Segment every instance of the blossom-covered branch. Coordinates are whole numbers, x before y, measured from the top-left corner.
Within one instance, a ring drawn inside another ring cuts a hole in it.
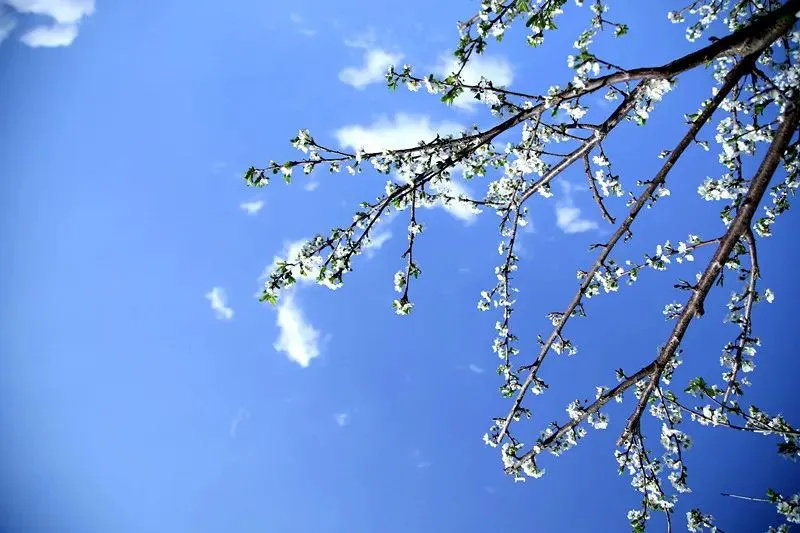
[[[469,84],[462,75],[469,62],[488,47],[490,36],[500,42],[511,23],[525,21],[528,45],[538,47],[567,7],[567,0],[482,0],[479,12],[459,25],[460,40],[455,52],[456,66],[449,75],[417,74],[410,65],[389,68],[386,80],[390,88],[425,89],[448,105],[469,92],[490,110],[498,122],[482,130],[475,126],[460,134],[440,135],[412,146],[368,152],[360,147],[351,152],[318,142],[307,130],[300,130],[291,145],[305,154],[300,159],[249,168],[244,177],[249,185],[264,186],[278,173],[289,183],[296,167],[308,175],[321,167],[353,174],[370,171],[392,176],[375,200],[362,202],[351,223],[314,237],[295,255],[276,262],[266,281],[262,299],[273,302],[300,277],[311,277],[331,288],[339,287],[356,257],[366,249],[376,225],[400,211],[408,211],[408,243],[393,282],[399,297],[392,304],[398,315],[412,312],[410,282],[421,274],[414,246],[424,229],[420,209],[439,204],[491,209],[499,218],[499,263],[495,268],[496,284],[480,294],[479,310],[500,309],[492,349],[500,360],[501,394],[512,403],[506,415],[494,417],[483,441],[500,451],[505,471],[520,480],[545,474],[536,460],[543,451],[559,456],[586,435],[585,425],[606,430],[610,418],[603,409],[610,401],[623,402],[626,391],[633,391],[632,409],[619,438],[616,456],[621,471],[629,471],[632,486],[642,495],[641,506],[627,514],[634,531],[643,531],[653,511],[663,512],[670,529],[677,495],[689,491],[683,452],[692,442],[682,425],[682,420],[780,436],[779,454],[792,458],[800,457],[800,433],[782,417],[751,406],[745,411],[740,402],[760,339],[752,329],[756,303],[775,298],[769,288],[761,293],[757,238],[766,238],[800,186],[800,139],[796,139],[800,111],[800,33],[796,28],[800,2],[696,0],[666,17],[675,24],[687,22],[686,37],[692,43],[709,30],[729,33],[661,65],[629,68],[592,52],[593,43],[605,29],[613,39],[627,35],[628,24],[608,14],[610,2],[575,0],[575,9],[588,5],[588,27],[578,34],[566,63],[575,75],[563,85],[552,84],[544,94],[498,86],[486,77]],[[653,359],[631,375],[617,369],[618,383],[613,388],[597,387],[594,402],[576,400],[567,406],[568,422],[549,424],[527,449],[523,443],[531,430],[517,423],[533,418],[528,396],[543,394],[548,387],[541,370],[550,353],[574,355],[578,348],[565,329],[571,317],[587,317],[587,299],[618,290],[621,282],[635,283],[642,268],[663,271],[695,260],[708,262],[693,282],[679,279],[673,288],[688,293],[687,301],[667,303],[662,312],[673,328]],[[581,162],[588,188],[603,218],[615,227],[607,241],[590,246],[599,251],[588,269],[578,271],[578,288],[564,309],[547,315],[553,327],[530,356],[521,353],[514,315],[517,298],[519,229],[528,223],[534,200],[553,196],[552,184]],[[649,208],[670,195],[666,179],[690,148],[711,149],[700,133],[714,127],[722,175],[700,179],[697,192],[704,200],[724,203],[718,214],[724,227],[713,239],[690,235],[686,241],[660,243],[641,263],[612,259],[633,236],[633,223]],[[639,192],[628,191],[607,148],[614,133],[626,121],[643,127],[683,74],[706,67],[710,72],[709,94],[702,95],[696,112],[685,114],[686,131],[672,149],[661,152],[662,165],[650,179],[636,182]],[[705,313],[705,301],[711,290],[735,274],[742,287],[729,298],[727,320],[738,327],[738,335],[722,349],[723,386],[710,385],[701,377],[693,377],[683,392],[668,389],[681,363],[681,344],[691,323]],[[661,421],[662,457],[649,450],[640,419],[648,412]],[[451,184],[457,171],[469,180],[488,179],[484,196],[454,193]],[[689,531],[713,527],[711,516],[695,508],[686,514]],[[600,93],[617,105],[609,112],[590,115],[587,103]],[[706,397],[708,405],[689,407],[683,395]],[[617,213],[612,199],[627,195],[627,213]]]

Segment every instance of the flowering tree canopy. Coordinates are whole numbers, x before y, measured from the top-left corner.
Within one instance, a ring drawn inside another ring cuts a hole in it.
[[[394,275],[394,311],[402,316],[413,312],[413,282],[422,274],[414,247],[425,228],[419,217],[421,207],[456,204],[497,214],[500,236],[496,284],[480,293],[477,309],[499,313],[492,349],[499,359],[500,393],[509,400],[508,410],[492,419],[484,443],[499,450],[504,471],[518,481],[543,476],[542,454],[560,455],[578,443],[590,428],[605,430],[610,422],[604,407],[629,392],[631,408],[614,451],[621,473],[628,471],[633,488],[641,494],[641,505],[627,513],[633,531],[643,531],[654,512],[663,512],[670,529],[678,494],[689,492],[687,467],[682,454],[691,444],[689,433],[692,422],[758,433],[778,441],[778,453],[793,461],[800,457],[800,430],[780,415],[771,414],[743,399],[760,342],[751,320],[757,304],[775,297],[759,283],[758,242],[770,236],[775,219],[788,209],[800,181],[800,33],[797,26],[800,0],[695,0],[685,8],[667,13],[668,21],[684,25],[694,51],[660,65],[626,68],[600,58],[593,50],[601,39],[623,43],[629,28],[624,21],[608,18],[610,0],[483,0],[479,12],[460,24],[455,70],[448,76],[419,75],[408,65],[390,68],[385,78],[390,88],[425,89],[448,105],[466,94],[485,104],[496,118],[495,126],[446,135],[405,148],[375,152],[339,150],[301,129],[291,143],[303,154],[296,160],[250,168],[244,176],[249,186],[266,186],[274,174],[290,183],[294,170],[360,173],[370,166],[379,173],[393,176],[373,201],[363,202],[351,222],[314,237],[290,256],[273,263],[260,299],[274,304],[283,290],[305,277],[335,290],[353,268],[355,257],[367,250],[378,223],[400,212],[408,213],[408,238],[403,267]],[[573,355],[578,349],[567,335],[569,321],[588,317],[591,299],[635,283],[642,273],[688,263],[704,265],[691,281],[679,279],[674,286],[681,301],[669,302],[662,311],[674,326],[649,363],[634,371],[618,370],[614,387],[597,386],[593,399],[569,403],[564,420],[546,425],[532,416],[531,405],[548,387],[541,370],[551,353]],[[548,314],[553,329],[539,337],[539,351],[520,353],[514,320],[519,232],[529,221],[530,206],[539,197],[550,198],[552,184],[574,165],[581,169],[601,215],[614,227],[607,241],[592,246],[593,260],[577,272],[577,289],[561,311]],[[512,91],[484,78],[470,85],[462,74],[467,64],[515,24],[525,24],[528,46],[540,47],[565,10],[585,10],[587,23],[566,60],[574,76],[540,94]],[[706,178],[696,189],[702,198],[721,206],[719,233],[712,235],[690,235],[682,240],[657,244],[639,261],[613,259],[632,237],[637,219],[670,193],[671,170],[688,150],[718,152],[719,175]],[[625,121],[646,129],[650,115],[687,72],[708,71],[706,89],[685,118],[685,133],[679,139],[666,139],[660,169],[648,178],[627,184],[614,170],[613,156],[603,145]],[[681,362],[682,342],[689,327],[703,314],[707,294],[725,282],[736,286],[727,303],[727,320],[738,328],[721,355],[722,373],[717,379],[695,377],[675,387],[672,376]],[[769,491],[766,498],[788,522],[800,523],[800,496]],[[459,195],[450,184],[456,171],[468,179],[489,179],[484,196]],[[695,508],[685,515],[689,531],[718,530],[704,511]],[[660,421],[660,446],[655,450],[641,422],[646,413]],[[703,131],[715,131],[715,149],[698,136]],[[609,203],[618,198],[625,211],[615,213]],[[612,104],[592,107],[599,95]],[[712,31],[721,37],[700,38]]]

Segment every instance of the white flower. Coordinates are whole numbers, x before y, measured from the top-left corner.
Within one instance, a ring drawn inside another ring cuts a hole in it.
[[[673,23],[680,23],[684,21],[684,17],[682,13],[678,11],[670,11],[667,15],[669,21]]]
[[[576,121],[580,119],[587,114],[588,109],[580,106],[568,106],[564,105],[566,106],[562,106],[566,111],[571,118]]]
[[[545,474],[544,469],[539,469],[532,460],[527,460],[522,463],[522,469],[524,473],[528,476],[536,479],[540,478]]]
[[[772,290],[768,288],[769,289],[766,289],[764,293],[764,297],[768,303],[772,303],[774,300],[774,294]]]
[[[397,299],[393,301],[393,306],[395,310],[397,315],[409,315],[414,305],[410,302]]]
[[[677,317],[683,307],[683,305],[677,302],[672,303],[668,304],[664,307],[663,313],[667,319],[671,319]]]
[[[404,271],[397,271],[394,276],[394,290],[399,293],[401,293],[406,284],[406,277]]]
[[[569,404],[566,410],[570,419],[575,420],[579,419],[583,415],[583,410],[580,404],[580,400],[575,400]]]

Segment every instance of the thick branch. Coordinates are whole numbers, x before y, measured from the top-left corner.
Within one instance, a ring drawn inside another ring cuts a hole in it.
[[[582,412],[581,416],[564,425],[555,433],[540,443],[539,448],[544,449],[571,430],[593,413],[597,412],[606,403],[643,378],[650,376],[648,388],[652,393],[653,383],[657,383],[664,369],[675,353],[697,311],[702,305],[714,282],[735,245],[748,230],[755,212],[780,162],[782,157],[798,127],[800,120],[800,106],[794,104],[788,111],[755,175],[735,217],[695,289],[694,293],[680,315],[667,343],[656,359],[604,394]],[[638,426],[638,421],[647,399],[646,394],[642,394],[638,407],[630,419],[620,442]],[[519,467],[524,461],[533,457],[536,453],[535,448],[521,457],[514,466]],[[529,387],[533,374],[533,370],[526,381]],[[508,427],[509,419],[507,419],[504,428]]]
[[[755,212],[793,136],[797,130],[800,117],[800,108],[796,100],[784,117],[759,168],[751,182],[747,193],[740,204],[738,211],[705,271],[698,282],[690,299],[680,315],[668,341],[655,361],[655,366],[646,389],[641,396],[636,409],[629,419],[627,426],[619,440],[622,441],[638,426],[641,415],[652,391],[668,363],[674,355],[691,321],[702,307],[705,299],[737,242],[748,232]]]
[[[686,133],[666,159],[662,167],[650,182],[630,210],[628,215],[602,250],[587,274],[575,295],[563,314],[562,319],[553,330],[541,349],[518,393],[514,403],[502,426],[497,440],[500,441],[506,433],[513,417],[520,405],[553,343],[560,335],[568,319],[580,304],[584,294],[595,274],[605,262],[614,247],[629,231],[635,219],[659,186],[666,180],[667,175],[693,141],[699,132],[733,88],[748,71],[750,65],[756,60],[751,56],[738,64],[729,72],[718,92],[691,125]]]

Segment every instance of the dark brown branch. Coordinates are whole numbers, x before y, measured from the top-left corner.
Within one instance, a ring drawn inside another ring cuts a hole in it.
[[[616,220],[607,210],[601,196],[598,191],[595,177],[592,175],[588,153],[583,155],[584,164],[584,168],[591,191],[592,191],[593,197],[600,209],[603,217],[611,224],[615,224]]]
[[[637,406],[620,438],[620,443],[638,426],[641,415],[652,391],[660,378],[665,368],[674,355],[691,321],[699,310],[737,242],[747,233],[755,212],[763,197],[771,179],[779,165],[782,157],[798,127],[800,116],[800,108],[796,105],[791,105],[775,135],[769,149],[750,184],[748,191],[742,201],[735,217],[706,269],[697,284],[689,301],[681,313],[667,343],[657,358],[648,384],[639,401]]]
[[[744,322],[740,325],[741,330],[737,342],[733,365],[724,396],[722,401],[723,405],[727,405],[730,395],[733,390],[741,366],[744,350],[750,340],[752,328],[752,310],[756,295],[756,280],[759,276],[756,251],[756,243],[751,229],[749,225],[744,237],[747,243],[750,261],[750,268],[744,316]]]
[[[664,183],[671,169],[691,144],[698,133],[738,82],[749,70],[749,66],[756,58],[751,57],[736,65],[727,75],[717,93],[690,126],[687,132],[670,153],[661,168],[638,198],[625,219],[605,246],[588,272],[578,290],[562,315],[562,320],[558,323],[542,346],[540,351],[520,389],[510,412],[501,428],[498,438],[498,443],[507,432],[513,415],[519,407],[528,389],[535,378],[539,368],[555,340],[560,334],[570,316],[580,304],[584,293],[592,281],[594,275],[604,263],[617,243],[628,233],[635,219],[659,186]]]

